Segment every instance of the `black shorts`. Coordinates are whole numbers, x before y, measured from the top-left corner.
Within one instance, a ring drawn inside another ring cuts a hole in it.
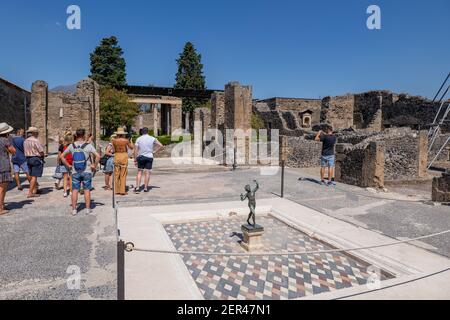
[[[138,169],[141,170],[152,170],[153,160],[153,158],[143,157],[145,156],[139,156],[138,158],[137,156]]]
[[[32,177],[42,177],[43,173],[44,164],[43,160],[39,157],[30,157],[28,158],[27,159],[27,163],[29,170],[29,175]]]

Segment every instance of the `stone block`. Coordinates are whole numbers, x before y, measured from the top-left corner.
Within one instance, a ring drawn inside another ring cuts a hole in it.
[[[443,173],[441,177],[436,177],[433,179],[432,188],[432,200],[436,202],[441,202],[450,203],[450,172],[445,172],[447,173]]]

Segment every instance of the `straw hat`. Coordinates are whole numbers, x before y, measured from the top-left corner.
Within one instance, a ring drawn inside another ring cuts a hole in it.
[[[6,134],[12,132],[14,130],[13,127],[10,126],[6,123],[0,123],[0,135]]]
[[[123,129],[125,128],[119,127],[117,131],[115,132],[114,133],[114,134],[119,135],[125,135],[129,134]]]
[[[29,127],[29,130],[28,128],[27,133],[37,133],[40,131],[35,127]]]

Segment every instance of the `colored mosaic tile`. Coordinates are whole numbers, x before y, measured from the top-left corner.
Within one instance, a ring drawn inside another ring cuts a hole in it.
[[[183,257],[186,266],[197,284],[205,299],[293,299],[354,286],[366,284],[369,275],[367,271],[369,264],[342,253],[324,253],[322,254],[285,256],[251,257],[199,256],[192,255]],[[239,243],[243,239],[240,231],[243,220],[237,217],[223,220],[203,221],[164,225],[165,229],[177,250],[216,252],[245,252]],[[333,249],[329,245],[312,238],[269,215],[258,217],[258,223],[266,227],[263,237],[264,251],[301,251],[324,250]],[[391,277],[382,272],[381,280]]]

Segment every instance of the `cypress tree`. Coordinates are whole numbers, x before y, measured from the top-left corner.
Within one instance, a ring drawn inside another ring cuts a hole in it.
[[[184,47],[183,51],[177,60],[178,70],[176,76],[176,82],[175,89],[187,89],[204,90],[206,89],[205,78],[203,74],[203,65],[201,62],[201,55],[198,54],[194,46],[191,42],[187,42]],[[202,105],[204,101],[200,99],[190,98],[183,98],[183,112],[189,112]]]
[[[91,66],[91,73],[90,77],[102,86],[106,86],[113,87],[126,85],[126,63],[123,57],[123,50],[118,44],[118,39],[114,36],[102,39],[100,45],[95,48],[94,52],[90,54]]]

